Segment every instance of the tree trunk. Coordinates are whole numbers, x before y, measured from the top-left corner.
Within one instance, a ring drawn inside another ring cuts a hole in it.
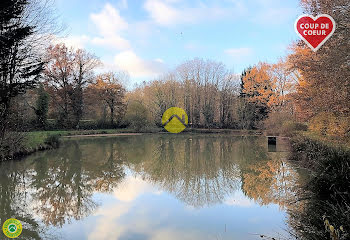
[[[9,109],[10,103],[10,99],[9,99],[4,103],[3,104],[3,110],[1,111],[0,128],[0,140],[2,141],[5,135],[5,132],[8,126]]]
[[[110,111],[111,115],[110,114],[111,125],[114,126],[114,104],[113,103],[108,107],[110,107]]]

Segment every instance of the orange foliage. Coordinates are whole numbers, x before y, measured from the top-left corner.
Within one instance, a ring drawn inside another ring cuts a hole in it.
[[[274,92],[275,84],[274,80],[270,77],[269,72],[271,66],[266,63],[260,63],[255,66],[249,71],[246,74],[243,78],[244,87],[243,92],[247,96],[249,101],[255,103],[259,105],[265,105],[269,107],[274,106],[277,102],[277,97]]]
[[[340,117],[331,112],[321,112],[311,119],[309,129],[310,127],[310,130],[320,134],[323,135],[340,136],[344,136],[350,132],[350,122],[348,118],[344,117]]]
[[[123,86],[122,87],[122,82],[128,79],[128,74],[123,72],[114,73],[110,72],[111,73],[102,74],[98,76],[96,82],[93,84],[89,85],[88,89],[89,95],[96,101],[92,100],[96,103],[101,107],[100,103],[108,105],[110,116],[110,121],[113,126],[114,122],[116,113],[120,118],[124,114],[125,108],[125,104],[124,100],[125,90]]]
[[[327,135],[339,135],[343,136],[349,134],[349,129],[347,125],[350,121],[350,84],[349,59],[349,51],[350,47],[349,36],[349,6],[348,1],[342,0],[337,1],[321,0],[301,0],[301,4],[305,12],[315,15],[323,13],[331,15],[337,24],[336,30],[332,36],[317,52],[312,52],[301,40],[291,46],[292,54],[287,58],[291,68],[299,72],[301,77],[297,86],[297,92],[295,95],[295,102],[297,106],[297,111],[303,116],[304,120],[310,120],[310,126],[312,130]]]

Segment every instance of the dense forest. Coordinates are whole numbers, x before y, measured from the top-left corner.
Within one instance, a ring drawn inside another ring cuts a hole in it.
[[[301,41],[291,42],[288,54],[275,63],[260,62],[246,68],[242,74],[234,74],[221,62],[196,58],[184,62],[156,79],[139,84],[128,91],[125,87],[130,78],[127,72],[121,71],[101,73],[99,70],[102,64],[98,57],[84,49],[75,49],[67,47],[64,43],[54,44],[46,36],[53,33],[54,19],[45,10],[46,6],[37,1],[2,1],[0,25],[1,46],[0,109],[0,140],[2,148],[21,142],[21,137],[16,133],[34,130],[133,128],[139,131],[154,127],[161,127],[161,116],[167,108],[175,106],[183,108],[189,116],[189,127],[196,128],[260,129],[276,134],[288,135],[290,131],[308,129],[321,135],[347,139],[350,133],[350,124],[349,33],[349,6],[345,0],[330,1],[322,0],[301,0],[300,3],[306,13],[316,15],[322,13],[330,14],[336,20],[337,28],[334,34],[320,50],[314,52]]]

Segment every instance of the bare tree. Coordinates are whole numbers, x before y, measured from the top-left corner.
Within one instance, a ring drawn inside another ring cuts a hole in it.
[[[60,122],[66,127],[72,124],[73,128],[77,126],[83,114],[83,89],[87,84],[92,82],[94,78],[94,69],[101,64],[100,63],[99,59],[93,55],[81,49],[74,50],[73,48],[68,48],[63,44],[58,44],[55,46],[50,46],[47,50],[47,63],[45,66],[45,79],[51,88],[51,94],[55,104],[60,108]],[[73,119],[69,118],[72,114]]]
[[[129,73],[121,71],[119,72],[111,72],[99,75],[95,84],[92,85],[93,90],[97,95],[98,98],[106,103],[110,111],[110,122],[112,126],[115,124],[115,116],[116,112],[122,112],[125,106],[124,102],[125,89],[121,84],[129,79]]]
[[[59,118],[62,122],[61,123],[65,126],[69,119],[69,110],[70,104],[69,93],[72,89],[72,82],[74,63],[74,53],[72,49],[68,49],[64,44],[59,44],[55,46],[50,46],[47,50],[47,55],[46,59],[47,63],[45,66],[44,76],[45,80],[50,88],[49,89],[50,94],[53,100],[52,103],[59,108]]]
[[[83,112],[83,89],[88,83],[92,83],[94,76],[94,71],[101,63],[97,57],[89,53],[82,49],[79,49],[74,52],[74,65],[72,75],[73,73],[73,86],[70,93],[70,97],[73,111],[74,119],[73,125],[74,127],[78,126],[79,122],[81,119]]]

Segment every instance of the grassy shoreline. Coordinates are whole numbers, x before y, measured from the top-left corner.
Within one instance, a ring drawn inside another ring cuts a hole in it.
[[[350,149],[350,138],[341,138],[336,136],[332,136],[322,135],[312,132],[308,131],[298,131],[296,135],[296,136],[300,136],[326,145],[332,147],[337,147]]]
[[[307,182],[300,186],[300,193],[299,200],[302,206],[299,212],[293,214],[293,221],[297,227],[299,237],[306,239],[327,239],[330,234],[334,237],[330,238],[334,240],[349,239],[350,235],[350,193],[350,148],[347,141],[329,137],[317,135],[313,133],[306,132],[301,134],[298,134],[291,139],[292,150],[291,161],[295,161],[296,163],[310,172],[310,177]],[[333,230],[329,230],[325,231],[325,225],[327,221],[331,225]]]
[[[42,131],[38,131],[24,132],[24,139],[23,146],[17,150],[13,155],[13,159],[18,159],[25,156],[38,151],[46,150],[59,147],[59,138],[67,136],[85,135],[108,134],[129,133],[136,132],[131,129],[101,129],[97,130],[62,130]]]

